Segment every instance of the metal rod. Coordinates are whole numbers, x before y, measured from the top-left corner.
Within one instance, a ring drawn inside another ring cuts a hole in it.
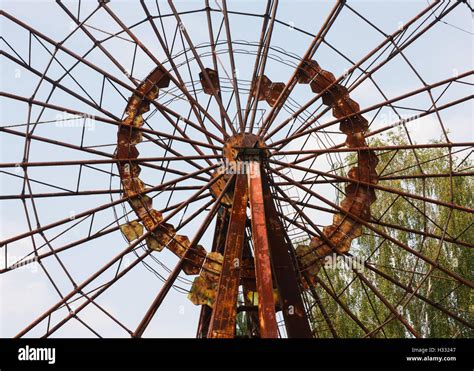
[[[352,219],[365,226],[381,236],[392,242],[398,246],[411,253],[415,256],[421,259],[430,265],[433,266],[458,281],[471,288],[474,288],[474,283],[470,281],[442,266],[437,262],[425,256],[414,249],[394,238],[388,234],[370,224],[370,222],[363,219],[353,213],[343,209],[338,205],[334,203],[310,189],[299,184],[292,179],[279,172],[275,172],[281,177],[291,182],[301,189],[312,195],[339,211],[345,214]]]
[[[150,306],[145,315],[137,327],[133,335],[136,339],[141,337],[156,313],[172,286],[174,282],[180,273],[186,260],[188,253],[195,247],[202,237],[216,213],[221,204],[221,200],[233,182],[235,176],[232,176],[227,182],[221,193],[217,198],[208,214],[196,233],[192,240],[189,248],[185,252],[169,276],[164,283],[158,294]],[[216,177],[215,179],[220,179]]]
[[[70,217],[60,220],[24,233],[19,234],[1,241],[0,242],[0,247],[12,242],[19,240],[58,226],[71,221]],[[154,187],[147,189],[142,192],[137,192],[136,196],[143,195],[155,191],[167,188],[169,186],[186,179],[190,178],[194,175],[204,172],[206,170],[212,169],[217,167],[217,165],[214,165],[203,170],[199,170],[195,172],[170,181],[166,182]],[[81,218],[81,217],[96,213],[98,211],[103,210],[107,208],[130,200],[132,197],[126,195],[126,197],[113,201],[77,214],[76,213],[75,218]],[[208,187],[221,177],[216,177],[204,186]]]
[[[287,166],[294,169],[308,172],[323,176],[326,176],[334,179],[356,184],[362,185],[387,192],[414,199],[416,199],[438,205],[451,208],[470,213],[474,213],[474,209],[455,204],[437,200],[426,197],[413,194],[399,190],[384,186],[372,183],[354,179],[347,177],[337,175],[306,168],[301,166],[288,164],[278,161],[270,160],[270,162],[281,165]]]
[[[297,77],[303,64],[313,56],[320,44],[322,40],[330,29],[343,7],[346,0],[338,0],[334,6],[317,34],[313,39],[304,56],[302,57],[300,62],[282,91],[264,121],[258,132],[258,136],[265,136],[273,121],[274,121],[297,82]]]
[[[208,338],[231,338],[235,337],[236,325],[236,316],[237,298],[240,281],[241,266],[246,222],[247,218],[248,188],[247,178],[246,174],[237,174],[233,200],[230,216],[229,226],[225,243],[224,256],[216,298],[214,304],[208,332]]]
[[[250,126],[250,132],[253,132],[256,114],[258,106],[262,80],[263,80],[268,55],[268,51],[270,46],[271,38],[273,34],[274,23],[276,18],[276,13],[278,5],[278,0],[275,0],[273,6],[270,23],[268,27],[268,32],[266,36],[265,45],[263,51],[263,55],[260,60],[259,56],[261,45],[260,43],[259,47],[259,51],[257,52],[257,56],[255,64],[255,72],[260,61],[259,72],[254,74],[253,82],[258,75],[258,79],[254,98],[251,106],[253,107],[251,111]],[[248,100],[250,104],[252,95],[250,91]],[[262,31],[261,40],[264,34],[264,29],[262,26]],[[267,19],[265,18],[263,27],[265,27]],[[247,118],[248,112],[245,113],[245,118]],[[251,87],[252,89],[256,87]]]
[[[333,148],[309,150],[302,150],[280,151],[272,153],[271,152],[271,156],[314,154],[336,153],[343,152],[355,152],[371,150],[376,151],[387,151],[405,149],[413,149],[436,148],[466,147],[474,146],[474,142],[464,142],[454,143],[450,142],[448,143],[432,143],[424,144],[402,145],[396,145],[392,146],[388,145],[384,146],[373,146],[342,148]]]
[[[252,236],[255,252],[255,267],[258,297],[260,332],[262,338],[278,338],[278,329],[276,321],[275,306],[273,295],[272,270],[270,259],[269,241],[267,229],[267,222],[265,214],[264,201],[261,173],[261,162],[253,160],[249,162],[248,180],[249,184],[250,201],[252,232]]]
[[[219,107],[221,115],[224,117],[230,127],[232,127],[232,122],[229,117],[218,92],[215,88],[197,51],[187,31],[185,26],[180,17],[172,1],[168,1],[169,5],[175,16],[177,22],[180,28],[181,33],[183,34],[193,54],[206,81],[209,86],[214,97]]]
[[[312,338],[312,333],[305,310],[300,289],[297,265],[290,255],[291,243],[278,216],[272,193],[270,187],[267,173],[264,170],[261,175],[265,214],[269,239],[269,249],[275,280],[279,295],[281,308],[285,322],[286,331],[289,338]]]
[[[369,59],[386,45],[392,42],[398,36],[402,34],[413,24],[417,21],[425,14],[429,12],[433,8],[440,3],[440,0],[436,0],[407,22],[393,33],[389,35],[376,47],[359,61],[346,71],[347,74],[350,74],[356,70],[361,65]],[[318,94],[294,113],[291,117],[284,121],[270,133],[267,134],[264,139],[268,140],[289,122],[293,119],[297,117],[322,96],[329,88],[339,83],[348,75],[344,74],[337,79],[334,83],[329,86],[319,94]],[[425,32],[429,27],[421,31]]]

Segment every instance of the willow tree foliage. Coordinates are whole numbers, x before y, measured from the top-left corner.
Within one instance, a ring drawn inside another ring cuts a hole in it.
[[[356,275],[348,262],[325,267],[319,274],[319,278],[359,320],[362,326],[358,325],[322,287],[316,287],[322,303],[339,337],[353,337],[368,336],[361,326],[371,331],[370,335],[378,337],[408,337],[413,336],[409,330],[393,312],[399,313],[420,337],[473,337],[474,331],[433,306],[438,305],[470,323],[474,323],[473,297],[471,288],[465,286],[398,245],[384,238],[368,227],[364,227],[363,235],[353,242],[350,254],[369,263],[359,271],[376,288],[377,293]],[[399,241],[401,245],[408,246],[472,282],[474,278],[472,249],[456,242],[474,243],[474,222],[472,214],[376,189],[377,200],[371,206],[372,226]],[[462,152],[449,156],[449,148],[442,148],[378,151],[379,161],[377,169],[379,176],[392,178],[378,182],[383,186],[436,200],[441,200],[460,205],[474,205],[474,180],[469,176],[435,177],[412,177],[421,174],[449,174],[472,168],[472,162],[464,158],[468,153]],[[316,335],[320,337],[332,337],[327,319],[323,315],[317,303],[313,301],[312,320]],[[390,134],[382,140],[373,141],[370,146],[399,145],[408,144],[400,132]],[[356,155],[348,155],[338,173],[344,176],[356,160]],[[334,183],[339,189],[339,197],[345,191],[342,183]],[[391,277],[398,285],[385,278],[382,274]],[[380,298],[388,300],[389,307]],[[418,297],[410,292],[417,292]]]

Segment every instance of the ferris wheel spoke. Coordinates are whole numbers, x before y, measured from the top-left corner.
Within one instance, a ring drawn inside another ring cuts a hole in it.
[[[305,62],[311,59],[316,52],[320,45],[322,40],[327,34],[336,20],[344,6],[345,2],[346,1],[338,0],[334,6],[320,29],[317,34],[313,39],[305,54],[301,59],[297,67],[290,78],[288,82],[268,114],[264,120],[261,128],[259,129],[258,134],[268,140],[269,137],[266,135],[270,127],[288,98],[297,82],[297,77],[299,74],[301,68]]]
[[[58,238],[70,231],[79,224],[85,221],[92,215],[90,228],[87,236],[59,247],[57,246],[49,251],[43,253],[39,253],[40,250],[46,246],[46,243],[36,248],[34,257],[31,258],[32,252],[8,266],[6,265],[7,261],[5,259],[5,267],[0,270],[0,274],[16,269],[21,268],[32,263],[38,262],[50,256],[67,250],[73,247],[80,246],[83,244],[117,231],[120,230],[120,226],[119,222],[123,219],[127,218],[129,214],[133,213],[135,211],[129,210],[120,217],[114,220],[104,227],[99,230],[95,233],[91,234],[93,220],[95,213],[91,214],[50,238],[49,242],[53,242]],[[164,213],[171,211],[181,206],[184,202],[180,202],[159,210],[159,212]],[[188,205],[194,202],[202,200],[210,197],[211,193],[205,193],[191,201]],[[127,222],[140,221],[140,219],[136,219]],[[2,247],[6,249],[7,244]],[[7,251],[4,255],[8,256]],[[115,227],[111,225],[116,224]]]
[[[379,327],[383,334],[384,338],[387,338],[386,332],[385,332],[383,324],[382,324],[379,316],[373,302],[370,297],[367,287],[361,279],[359,278],[359,280],[363,289],[365,296],[369,302],[372,312],[379,326]],[[356,275],[355,278],[358,278]]]
[[[241,133],[245,132],[245,124],[243,120],[239,89],[237,78],[237,71],[235,63],[233,44],[231,33],[231,30],[229,18],[229,14],[227,8],[227,4],[226,0],[222,0],[222,8],[220,9],[223,15],[224,19],[228,49],[232,78],[233,89],[235,96],[237,115]],[[171,0],[167,1],[171,4]]]
[[[252,82],[257,79],[255,92],[254,96],[250,90],[249,92],[244,117],[244,121],[246,124],[251,111],[250,122],[250,127],[249,131],[253,132],[256,114],[258,106],[262,81],[265,71],[270,44],[273,33],[274,24],[276,19],[276,14],[278,6],[278,0],[272,1],[267,1],[267,6],[262,23],[262,28],[252,76]],[[271,16],[270,13],[270,6],[272,6],[271,11]],[[270,22],[268,22],[268,17],[270,17]],[[251,86],[251,90],[255,88]]]
[[[370,280],[368,279],[361,273],[356,269],[352,267],[352,270],[357,276],[379,299],[391,313],[392,316],[402,323],[409,332],[416,338],[420,338],[419,332],[415,330],[405,317],[401,314],[399,312],[389,301],[376,287],[376,286],[372,284]]]
[[[137,192],[136,195],[144,195],[156,191],[160,191],[169,188],[173,188],[173,185],[180,182],[211,169],[217,168],[218,165],[214,165],[207,168],[180,177],[145,190],[141,192]],[[71,221],[70,217],[63,219],[38,228],[32,231],[16,235],[16,236],[0,241],[0,246],[19,240],[37,233],[41,233],[47,230]],[[124,202],[128,202],[131,197],[127,196],[122,198],[102,205],[77,214],[75,214],[75,218],[80,218],[122,203]],[[209,188],[209,185],[213,183],[216,179],[215,177],[203,186],[205,188]]]
[[[157,28],[145,2],[141,0],[142,7],[154,32],[162,47],[165,52],[169,62],[174,72],[182,86],[185,85],[184,81],[181,76],[177,67],[173,60],[170,50],[169,50],[167,41],[161,37],[160,33]],[[208,131],[205,129],[204,122],[201,117],[201,116],[194,105],[191,105],[191,109],[193,110],[195,115],[198,120],[200,125],[204,132]],[[194,88],[194,81],[192,80],[192,76],[190,76],[192,82],[194,93],[195,98],[197,102],[197,97]],[[206,135],[208,140],[209,144],[212,144],[212,141],[210,137]],[[220,91],[218,94],[218,101],[221,102]],[[222,130],[225,132],[225,126],[222,127],[217,129]],[[189,67],[189,61],[187,58],[187,63]],[[163,29],[163,34],[166,38],[166,36]],[[215,154],[217,152],[214,150]]]
[[[286,138],[273,142],[272,146],[277,147],[276,151],[280,151],[284,146],[288,145],[291,141],[299,138],[322,130],[341,123],[343,121],[354,117],[358,115],[364,114],[386,106],[390,106],[395,102],[405,99],[444,85],[450,85],[454,82],[458,82],[470,76],[474,73],[473,71],[468,71],[461,74],[411,91],[399,96],[386,100],[343,117],[339,119],[334,119],[310,129],[306,129],[318,120],[318,118],[314,118],[307,122],[301,129],[290,135]],[[445,109],[463,102],[466,98],[466,97],[461,100],[457,100],[447,104],[438,107],[432,106],[425,110],[407,119],[402,119],[385,128],[391,128],[395,126],[402,125],[408,122],[425,116],[433,113],[437,113]]]
[[[309,285],[310,291],[310,292],[318,307],[323,316],[328,328],[331,333],[333,338],[339,338],[335,327],[333,322],[328,314],[326,309],[323,304],[320,297],[317,292],[312,285]],[[305,281],[308,283],[309,279]]]
[[[437,109],[431,109],[427,111],[403,120],[366,133],[364,136],[365,138],[369,138],[377,135],[397,127],[404,123],[410,122],[433,113],[441,111],[463,103],[473,99],[474,95],[473,95],[455,100],[441,106],[438,106]],[[292,166],[318,156],[320,153],[316,152],[305,156],[304,156],[292,162]],[[347,145],[344,143],[340,143],[327,149],[328,151],[337,150],[341,149]],[[308,135],[312,132],[317,130],[312,129],[304,135]],[[279,153],[276,151],[275,156]]]
[[[89,300],[91,301],[92,305],[93,305],[108,317],[126,332],[130,335],[133,331],[126,326],[126,325],[110,312],[111,311],[106,309],[101,305],[99,305],[96,301],[89,298],[85,294],[84,296]]]
[[[215,200],[211,209],[198,229],[191,242],[189,249],[188,248],[164,283],[162,287],[134,332],[133,337],[138,338],[142,337],[146,329],[152,320],[168,293],[171,287],[181,272],[189,251],[198,244],[200,240],[212,221],[221,205],[221,201],[227,191],[235,179],[235,175],[232,175],[227,181],[221,193]]]
[[[70,73],[71,69],[67,70],[65,68],[57,59],[53,54],[51,60],[55,60],[66,72],[61,78],[54,80],[47,76],[47,71],[43,72],[36,69],[24,62],[8,53],[7,53],[2,50],[0,54],[6,57],[19,66],[36,75],[40,77],[40,81],[38,84],[38,88],[43,80],[51,84],[54,88],[58,88],[69,94],[71,96],[85,103],[98,111],[115,120],[121,120],[119,118],[103,108],[88,95],[89,100],[85,98],[79,94],[68,88],[59,83],[66,76],[70,76],[83,91],[85,90],[83,88],[76,79],[74,79]],[[33,99],[35,95],[33,92],[31,99]]]
[[[76,29],[81,29],[91,40],[107,57],[125,76],[129,77],[129,72],[118,62],[116,58],[114,58],[112,54],[107,51],[103,46],[92,34],[85,26],[86,20],[81,22],[60,0],[56,2],[61,8],[76,24]],[[99,4],[93,12],[96,12],[103,7]],[[137,81],[134,79],[130,78],[133,82]]]
[[[434,226],[441,231],[442,236],[441,238],[441,242],[443,242],[445,237],[447,237],[453,239],[453,236],[452,236],[448,233],[446,229],[447,229],[448,223],[453,211],[453,209],[449,209],[449,214],[450,216],[448,217],[444,227],[443,227],[431,217],[423,210],[419,209],[421,208],[415,204],[414,201],[402,195],[401,199],[402,199],[407,203],[415,210],[419,213],[418,214],[424,218],[424,223],[426,226],[427,222],[431,223]],[[423,208],[426,209],[426,205],[423,201]]]
[[[292,200],[286,197],[287,202],[289,202],[298,213],[300,215],[305,219],[305,222],[309,224],[325,242],[329,244],[334,251],[336,251],[336,247],[335,247],[330,239],[323,233],[319,227],[315,225],[311,219],[305,214],[303,210],[296,205]],[[359,279],[367,285],[370,289],[383,303],[393,314],[397,314],[397,311],[379,291],[375,286],[371,284],[369,280],[353,267],[351,267],[352,271],[356,274]],[[397,318],[415,337],[419,337],[418,333],[415,331],[405,318],[399,314],[398,314]],[[284,192],[281,196],[285,197]]]
[[[410,253],[426,262],[428,264],[436,268],[465,285],[471,288],[474,288],[474,283],[454,272],[442,266],[438,263],[427,257],[381,230],[375,227],[368,222],[356,215],[343,209],[339,206],[308,188],[299,184],[290,178],[278,171],[272,170],[274,172],[279,176],[291,182],[299,188],[313,195],[323,202],[346,215],[357,222],[373,231],[380,236],[386,239]]]
[[[163,65],[140,41],[121,20],[105,3],[102,6],[116,23],[126,32],[128,36],[132,38],[134,41],[140,48],[157,66],[161,68],[166,75],[183,93],[186,97],[190,104],[198,109],[201,114],[208,118],[211,123],[220,131],[224,138],[228,138],[228,135],[222,128],[206,110],[194,99],[186,88],[179,83],[179,82]]]
[[[224,20],[222,20],[216,39],[214,36],[214,33],[212,21],[211,9],[209,4],[209,0],[205,0],[206,10],[206,15],[208,27],[209,39],[211,50],[214,71],[216,71],[218,76],[220,75],[219,70],[220,70],[217,57],[216,44],[218,42],[224,22]],[[221,124],[224,130],[227,131],[226,126],[226,118],[224,113],[220,111]],[[220,101],[222,102],[222,93],[220,88],[217,93]],[[231,125],[230,128],[234,136],[237,132],[233,125]],[[226,110],[227,112],[228,108],[227,106]]]
[[[0,93],[0,95],[8,98],[21,101],[59,111],[67,112],[76,115],[80,117],[87,117],[91,119],[96,120],[108,124],[114,125],[120,127],[122,124],[122,122],[94,115],[89,115],[83,112],[66,108],[35,100],[31,100],[25,97],[21,97],[13,94],[7,93]],[[213,149],[220,149],[220,147],[214,146],[207,143],[200,142],[187,138],[174,135],[168,133],[160,132],[142,127],[134,129],[143,133],[147,133],[152,134],[160,138],[162,137],[178,141],[192,145],[196,145]],[[0,128],[0,129],[4,130],[6,129]]]
[[[246,122],[251,111],[250,122],[250,132],[253,132],[258,105],[262,83],[265,73],[265,68],[267,63],[268,53],[270,48],[270,44],[273,33],[273,30],[276,18],[276,14],[278,6],[278,0],[273,1],[272,11],[270,17],[270,22],[268,25],[268,20],[270,1],[268,2],[267,9],[265,13],[267,15],[263,20],[262,29],[257,54],[255,61],[254,71],[252,75],[252,84],[251,84],[245,113],[244,122]],[[253,95],[252,89],[256,89]],[[261,56],[262,50],[263,46],[263,54]],[[265,36],[265,44],[263,44]]]
[[[359,61],[348,69],[345,74],[341,76],[334,82],[320,93],[314,97],[308,102],[302,105],[300,109],[292,116],[285,120],[265,136],[265,140],[267,141],[284,127],[292,120],[300,115],[303,111],[307,109],[319,99],[332,86],[341,82],[345,77],[350,75],[364,63],[366,62],[378,52],[392,43],[394,39],[405,33],[407,29],[413,25],[426,14],[431,11],[437,6],[441,6],[442,3],[438,0],[429,5],[418,14],[393,33],[387,36],[380,44],[367,54]],[[348,91],[351,91],[397,55],[403,49],[417,39],[427,31],[441,19],[454,9],[459,4],[456,3],[441,14],[431,23],[409,39],[405,41],[404,46],[399,48],[376,67],[365,73],[359,78],[357,85],[350,87]],[[299,130],[301,131],[305,130],[312,124],[308,123]],[[327,107],[321,115],[329,110]],[[311,123],[320,117],[317,118],[310,121]]]
[[[443,236],[439,236],[426,232],[414,230],[391,224],[383,223],[379,221],[369,220],[368,222],[370,223],[408,232],[422,235],[425,237],[434,238],[442,242],[450,242],[456,244],[462,244],[468,247],[474,247],[474,245],[471,245],[450,237],[449,234],[444,234]],[[282,201],[288,202],[297,211],[298,215],[302,213],[302,209],[294,205],[300,205],[300,206],[314,209],[319,210],[330,213],[337,213],[337,211],[315,205],[311,205],[308,200],[308,202],[303,202],[299,201],[291,200],[287,197],[279,198]],[[290,219],[285,215],[279,214],[284,219],[300,228],[301,230],[305,231],[310,235],[314,235],[316,234],[304,226]],[[278,189],[281,194],[284,194],[282,190],[274,182],[274,186]],[[310,219],[306,217],[308,221]]]
[[[203,142],[189,142],[193,149],[200,155],[205,159],[206,154],[202,151],[201,147],[211,148],[214,154],[218,153],[217,152],[218,146],[214,145],[209,135],[205,134],[206,139],[207,137],[208,143],[203,144]],[[181,118],[177,119],[178,122],[175,123],[169,115],[165,112],[161,112],[164,117],[171,123],[174,129],[173,135],[177,130],[183,139],[184,137],[187,141],[191,141],[190,137],[186,133],[186,129],[182,130],[179,126],[179,121]],[[209,159],[204,160],[210,165],[212,165],[212,163]],[[217,138],[214,135],[212,136]]]
[[[280,165],[284,167],[289,167],[297,170],[304,171],[318,175],[344,181],[345,182],[356,184],[391,193],[410,198],[415,199],[450,208],[470,213],[474,213],[474,209],[460,205],[455,204],[437,200],[422,196],[410,193],[397,189],[372,183],[354,179],[347,177],[316,170],[310,169],[300,166],[296,165],[292,165],[286,164],[280,161],[270,160],[270,162],[276,164]]]
[[[142,93],[136,91],[136,89],[125,83],[123,81],[101,69],[94,64],[88,61],[65,47],[60,43],[56,42],[50,38],[42,34],[33,28],[25,24],[9,14],[2,11],[2,15],[6,16],[10,20],[14,22],[24,29],[46,41],[57,48],[57,49],[62,51],[74,58],[79,62],[82,63],[102,75],[109,80],[137,95],[142,96]],[[150,102],[155,106],[172,125],[174,125],[174,121],[170,119],[169,115],[173,115],[176,119],[180,119],[190,126],[215,140],[223,143],[222,139],[209,132],[202,127],[197,125],[193,122],[183,117],[168,107],[161,104],[155,101]],[[91,36],[95,44],[100,45],[100,42]],[[131,81],[137,86],[136,82],[133,78]]]
[[[384,175],[385,169],[382,170],[379,174],[379,180],[415,179],[421,178],[452,177],[458,177],[469,176],[473,175],[468,171],[473,167],[470,167],[463,169],[459,172],[441,173],[430,173],[422,172],[419,174],[394,175],[397,174],[402,173],[419,165],[429,164],[434,161],[443,159],[470,150],[474,143],[468,142],[466,143],[441,143],[420,145],[394,147],[395,151],[389,163],[397,153],[399,149],[439,148],[466,147],[449,153],[431,158],[414,165],[410,165],[404,168],[394,170]],[[344,166],[341,166],[330,171],[334,173],[344,170]],[[361,150],[378,150],[378,147],[361,147]],[[347,166],[356,166],[358,162],[354,161],[347,164]],[[315,180],[314,183],[326,183],[329,181],[319,181]],[[336,183],[345,181],[340,181],[332,179],[330,182]],[[312,182],[308,180],[304,180],[303,183],[312,184]],[[315,153],[316,155],[310,157],[317,157],[318,153],[310,151],[307,153]],[[275,170],[280,170],[285,168],[284,166],[280,166]],[[338,150],[344,148],[333,148],[336,152],[340,152]],[[301,161],[296,160],[290,164],[296,164]],[[466,158],[470,157],[472,150],[468,154]],[[344,149],[342,152],[352,152]],[[309,160],[311,158],[308,158],[303,161]],[[383,147],[379,147],[381,150]]]
[[[39,237],[40,239],[44,240],[46,246],[53,252],[53,256],[63,272],[72,285],[75,286],[76,284],[73,278],[67,269],[63,262],[57,254],[55,254],[50,242],[44,234],[40,234]],[[27,207],[26,202],[23,202],[23,206],[29,230],[32,231],[33,220]],[[35,203],[31,201],[33,217],[36,225],[40,224],[39,223],[39,218],[37,209]],[[31,242],[34,254],[36,257],[38,254],[38,248],[35,239],[31,235]],[[31,191],[31,186],[27,176],[25,176],[25,189],[26,187],[30,193]],[[55,283],[54,287],[60,297],[62,297],[62,293]],[[43,270],[48,276],[48,277],[52,283],[52,281],[47,272],[46,268],[42,265]]]
[[[48,337],[58,330],[79,312],[116,282],[138,264],[144,260],[147,256],[151,254],[152,250],[147,250],[111,279],[108,283],[104,285],[92,295],[85,297],[86,300],[72,312],[71,312],[64,318],[51,328],[48,328],[47,332],[42,337]],[[72,291],[62,300],[32,323],[26,328],[16,335],[17,338],[22,337],[30,331],[45,319],[59,309],[62,305],[66,304],[68,300],[81,292],[81,291],[86,285],[83,283],[76,289]],[[88,284],[100,276],[119,260],[131,251],[127,248],[121,255],[120,257],[116,258],[107,265],[107,269],[103,270],[105,266],[84,282],[91,281],[86,284]]]
[[[20,136],[27,138],[27,136],[29,140],[35,140],[59,146],[70,149],[78,150],[84,152],[102,156],[110,158],[114,158],[114,155],[105,152],[99,151],[93,149],[75,145],[68,143],[47,138],[41,137],[34,135],[30,135],[20,132],[0,127],[0,132],[4,132],[11,135]],[[146,162],[142,162],[142,166],[156,169],[163,170],[163,166],[154,165],[154,164]],[[171,169],[169,167],[165,169],[172,173],[183,175],[187,174],[180,171]],[[208,173],[210,169],[212,169],[218,165],[211,165],[213,166],[204,169],[203,167],[199,166],[199,170],[205,169],[201,173]],[[195,180],[207,181],[208,178],[197,176],[199,175],[194,175],[191,177],[197,179]],[[173,154],[177,154],[179,157],[179,153],[173,151]],[[191,161],[189,160],[185,160],[186,162]],[[185,159],[185,156],[182,157]]]
[[[470,328],[474,328],[474,324],[467,321],[455,313],[444,307],[439,303],[442,301],[434,301],[420,294],[415,290],[409,286],[405,285],[398,280],[391,276],[378,269],[372,264],[365,262],[365,267],[379,275],[392,284],[402,289],[406,292],[411,294],[415,297],[421,301],[426,303],[432,307],[445,314],[449,317],[453,319],[463,325]],[[374,333],[380,329],[378,328],[371,331]],[[455,290],[460,286],[459,282]],[[388,319],[384,322],[386,323],[390,320]],[[389,318],[392,320],[393,316]]]
[[[404,49],[398,47],[395,41],[398,37],[402,38],[404,33],[409,28],[406,28],[401,34],[396,32],[390,36],[383,34],[388,44],[384,46],[385,42],[381,44],[368,55],[362,59],[364,62],[379,51],[382,47],[386,47],[381,52],[367,68],[370,68],[388,49],[391,42],[393,45],[397,53],[392,53],[378,65],[369,71],[360,68],[360,62],[356,64],[351,61],[352,67],[347,72],[347,76],[352,76],[356,69],[360,69],[363,73],[359,78],[348,87],[348,92],[351,92],[368,78],[374,85],[381,94],[387,100],[383,92],[375,82],[372,75],[392,59],[398,54],[402,55],[406,59],[402,51]],[[319,119],[330,110],[326,107],[322,112],[297,130],[297,133],[305,130]],[[427,19],[420,24],[413,33],[434,14],[437,8],[432,10]],[[409,40],[406,46],[421,36],[423,33],[418,33],[415,37]],[[426,27],[421,31],[425,32],[437,22],[433,22],[427,27]],[[444,13],[439,17],[443,17],[455,8],[451,7],[446,13]],[[313,102],[315,101],[325,92],[323,92],[310,101]],[[387,103],[387,105],[393,108],[391,104]],[[438,7],[441,7],[442,3],[439,3]],[[415,73],[419,76],[416,70]],[[423,80],[423,85],[426,85]],[[413,69],[412,65],[409,66]]]
[[[320,155],[328,153],[346,153],[357,152],[366,150],[381,151],[390,151],[410,149],[422,149],[458,147],[470,147],[474,146],[474,142],[449,142],[445,143],[427,143],[423,144],[403,145],[370,146],[362,147],[327,148],[312,150],[304,150],[278,151],[270,156],[296,155],[311,154]]]
[[[211,90],[211,93],[219,107],[220,113],[224,118],[229,126],[229,127],[233,128],[232,122],[228,115],[226,110],[223,104],[221,97],[218,92],[219,89],[214,87],[214,85],[210,78],[205,66],[204,65],[199,54],[198,54],[185,26],[180,17],[173,3],[170,0],[168,3],[175,17],[180,29],[181,34],[185,37],[187,43],[197,63],[202,74],[205,79]]]
[[[278,4],[278,0],[275,1],[273,5],[270,23],[268,26],[268,31],[265,37],[265,44],[263,50],[263,56],[260,58],[261,41],[259,45],[259,50],[257,53],[257,58],[255,62],[255,72],[252,76],[252,84],[255,84],[256,89],[254,96],[251,91],[249,92],[248,107],[245,113],[245,123],[251,110],[250,123],[250,130],[252,133],[255,123],[255,117],[257,113],[260,92],[262,85],[262,81],[265,75],[265,68],[267,63],[268,53],[275,23]],[[264,30],[262,25],[262,38],[264,34]],[[267,17],[264,20],[264,26],[267,21]],[[251,90],[255,87],[250,86]],[[258,81],[255,83],[255,78]],[[257,73],[257,67],[259,68]],[[252,96],[254,100],[251,100]]]
[[[389,171],[391,172],[385,172],[386,169],[382,172],[383,176],[381,177],[388,179],[396,179],[401,177],[404,175],[396,175],[411,170],[416,166],[422,165],[429,164],[433,163],[434,161],[443,160],[451,161],[454,155],[462,154],[462,153],[472,149],[472,145],[453,151],[452,150],[451,146],[448,145],[447,148],[448,149],[447,153],[438,156],[434,156],[427,160],[422,161],[415,165],[410,165],[400,169]],[[471,174],[466,171],[472,168],[473,167],[462,169],[462,171],[456,173],[452,172],[450,167],[450,171],[442,174],[431,174],[434,177],[439,176],[447,176],[451,177],[462,176],[468,176]],[[411,175],[406,175],[407,179],[409,179]],[[426,173],[426,177],[430,177],[430,174],[427,174]],[[415,179],[418,176],[414,175]]]
[[[145,253],[141,255],[128,266],[121,271],[117,271],[113,279],[107,283],[93,290],[94,294],[90,296],[82,294],[82,298],[87,299],[81,305],[52,328],[48,330],[44,337],[47,337],[51,335],[71,319],[76,317],[78,313],[91,303],[94,303],[96,298],[103,293],[140,262],[144,262],[144,259],[151,254],[152,250],[148,249]],[[210,202],[201,207],[198,211],[194,213],[179,224],[176,229],[178,231],[184,227],[184,226],[209,207],[215,201],[211,200]],[[184,207],[188,205],[188,202],[184,202],[179,206]],[[129,335],[133,335],[132,331],[128,331]],[[164,219],[169,219],[169,216]],[[119,269],[120,267],[120,261],[119,263]]]
[[[364,324],[357,316],[354,312],[350,310],[349,306],[342,301],[340,297],[327,286],[318,276],[315,280],[324,290],[338,305],[345,312],[348,317],[352,319],[363,332],[370,337],[374,337],[370,333],[370,331]]]
[[[450,237],[449,234],[445,236],[441,236],[436,234],[424,231],[413,229],[398,225],[390,223],[385,222],[378,219],[371,219],[367,221],[372,224],[377,225],[381,227],[402,231],[411,234],[416,234],[428,238],[434,239],[445,242],[453,244],[453,246],[464,246],[470,248],[474,248],[474,244],[459,239],[460,236]],[[309,200],[305,202],[293,200],[295,204],[304,208],[307,208],[325,212],[326,213],[336,214],[338,212],[333,209],[311,204]],[[275,200],[287,202],[285,198],[276,196]],[[301,225],[297,225],[300,229],[304,230],[309,233],[310,230]],[[288,221],[292,221],[286,215],[280,214],[280,216]],[[274,183],[274,186],[279,188],[278,183]],[[465,232],[470,226],[469,224],[464,231]]]
[[[417,179],[440,178],[455,177],[470,177],[474,175],[474,172],[461,171],[463,172],[449,173],[443,173],[441,174],[437,173],[425,174],[427,173],[406,175],[383,176],[378,179],[380,181],[390,181],[394,180]],[[327,179],[327,178],[323,180],[319,180],[313,179],[300,181],[300,183],[305,185],[324,184],[328,184],[347,183],[343,180]],[[291,185],[287,182],[277,182],[277,184],[282,186],[286,186]],[[399,173],[402,171],[398,171],[395,173]]]
[[[210,184],[219,179],[219,177],[217,177],[207,185],[201,187],[199,191],[195,193],[178,207],[165,217],[160,223],[155,225],[152,229],[148,230],[141,236],[133,242],[128,245],[127,248],[117,255],[91,276],[76,287],[66,296],[28,326],[15,337],[22,337],[37,325],[72,298],[84,288],[118,262],[126,255],[134,250],[151,234],[162,224],[165,223],[188,205],[192,201],[198,197],[209,188]],[[145,253],[141,255],[133,262],[122,271],[115,276],[110,282],[111,285],[150,254],[154,251],[148,248]],[[70,314],[58,324],[48,331],[46,335],[49,336],[70,319],[74,316],[74,313]],[[93,300],[94,299],[109,287],[107,285],[92,296]],[[82,304],[75,312],[82,310],[91,301],[87,299],[86,303]],[[182,222],[179,227],[183,227],[185,223]]]
[[[0,55],[2,55],[9,59],[19,66],[38,76],[42,79],[50,83],[54,88],[58,88],[69,94],[71,96],[83,102],[112,119],[118,121],[121,119],[110,112],[99,106],[97,103],[87,99],[75,92],[59,83],[60,79],[54,80],[38,70],[35,69],[24,62],[7,53],[3,51],[0,51]],[[31,98],[32,100],[34,97],[34,93]]]
[[[192,156],[172,157],[165,156],[151,157],[129,158],[97,159],[83,160],[52,161],[40,161],[16,162],[0,163],[0,168],[32,167],[66,166],[81,165],[91,165],[112,164],[116,164],[117,162],[126,161],[132,163],[164,162],[171,162],[187,160],[197,160],[202,159],[202,156],[196,155],[190,155]],[[223,155],[205,155],[204,158],[213,159],[221,159]],[[109,175],[119,176],[117,174],[113,173],[109,173]]]

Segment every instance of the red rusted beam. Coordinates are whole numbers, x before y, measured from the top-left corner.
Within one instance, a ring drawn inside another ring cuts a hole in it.
[[[272,265],[275,273],[275,279],[279,293],[280,303],[285,322],[286,331],[289,338],[312,338],[312,332],[308,320],[301,295],[295,264],[290,255],[288,240],[285,236],[285,232],[282,224],[278,216],[277,212],[269,186],[267,173],[263,172],[261,176],[264,196],[264,204],[270,242],[270,253]]]
[[[245,233],[245,228],[247,217],[246,211],[248,202],[247,177],[245,174],[237,174],[232,208],[225,246],[224,253],[224,257],[216,299],[214,305],[209,328],[208,338],[233,338],[235,335],[237,298],[240,279],[243,246]]]
[[[258,303],[260,327],[260,334],[262,338],[278,338],[278,330],[276,321],[275,304],[273,297],[273,293],[272,272],[270,258],[269,243],[265,213],[261,173],[261,165],[259,161],[249,161],[249,169],[248,178],[250,202],[252,230],[252,235],[255,253],[255,264],[256,280],[258,296]]]

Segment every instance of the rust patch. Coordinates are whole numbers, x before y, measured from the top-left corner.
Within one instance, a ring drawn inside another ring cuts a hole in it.
[[[200,81],[203,88],[204,93],[209,95],[213,95],[215,91],[216,92],[220,92],[220,84],[218,75],[217,71],[214,70],[209,68],[205,68],[211,84],[209,84],[203,72],[200,72],[199,75]]]

